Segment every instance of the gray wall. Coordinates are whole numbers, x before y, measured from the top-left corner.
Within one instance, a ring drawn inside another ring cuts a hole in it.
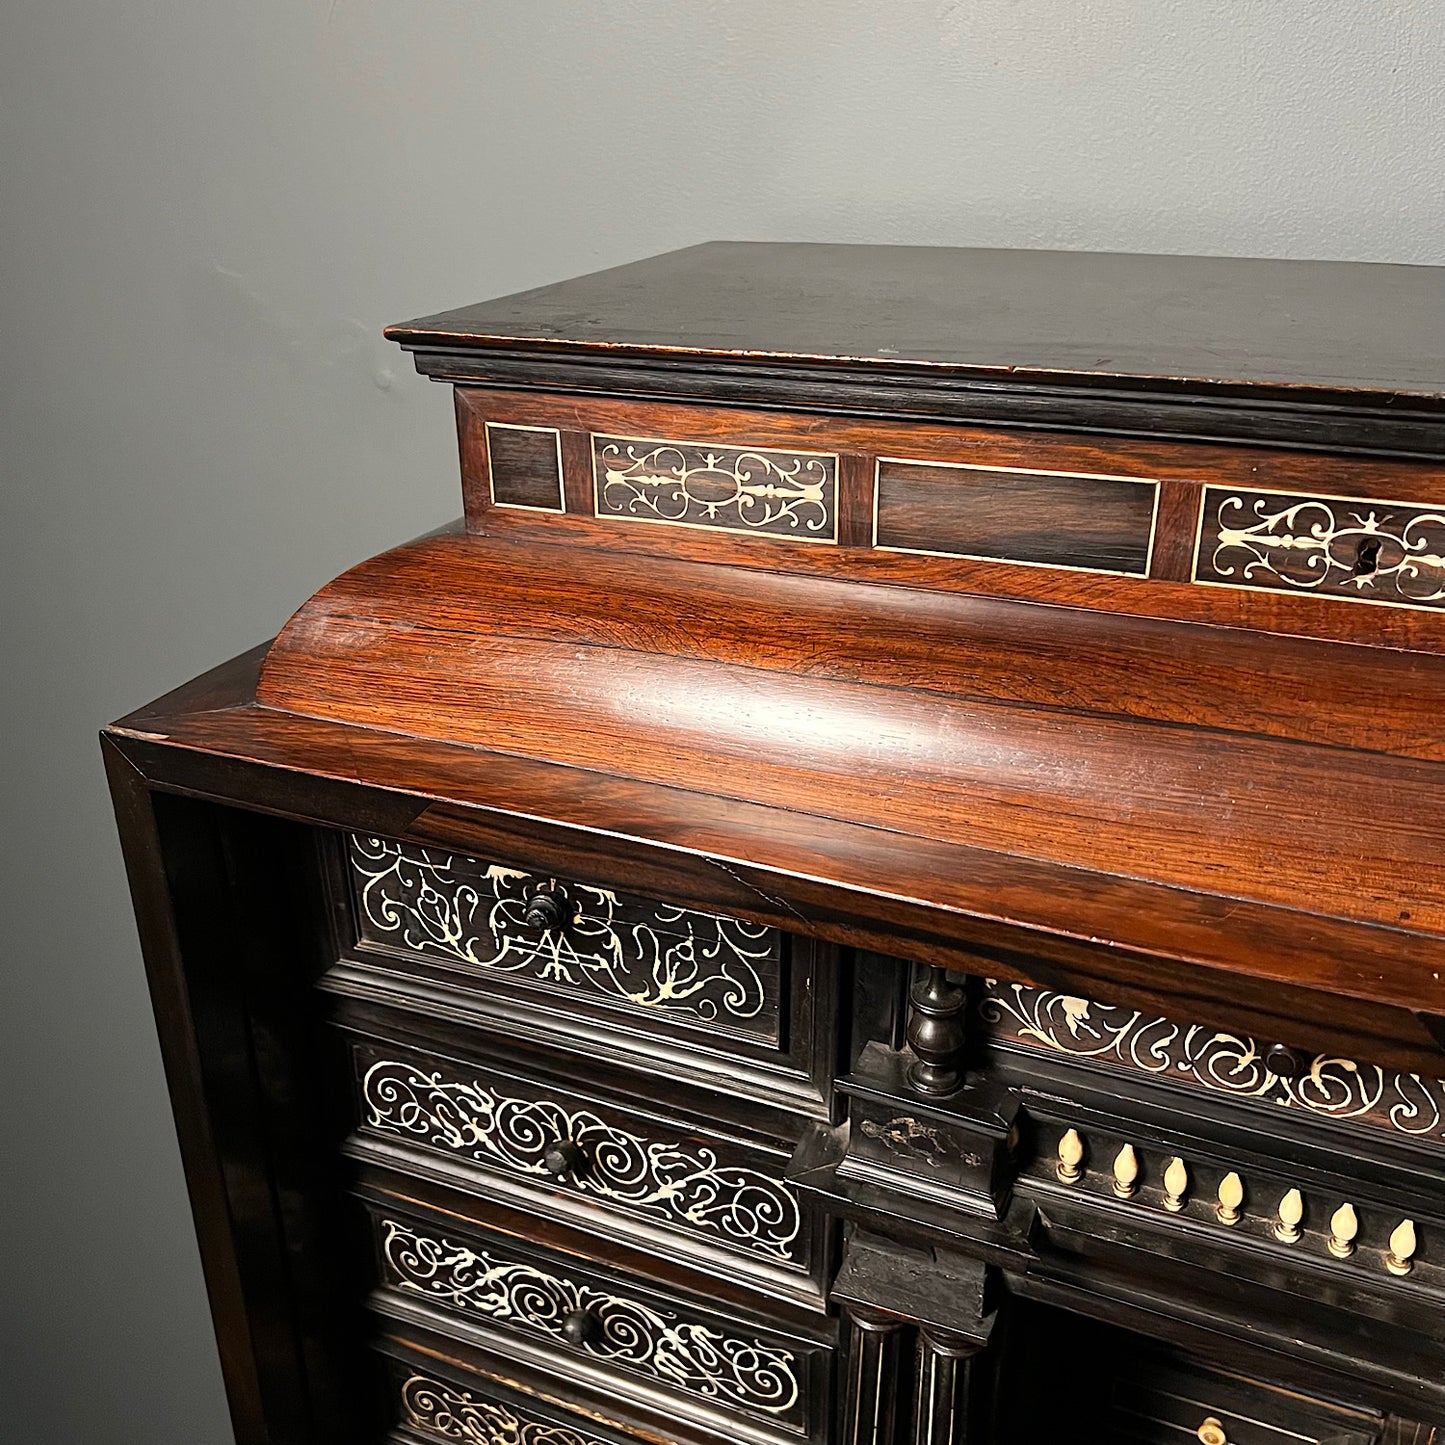
[[[94,736],[101,723],[273,632],[308,593],[348,563],[458,511],[448,400],[379,339],[382,323],[714,237],[935,242],[1445,262],[1445,7],[1436,0],[962,0],[543,3],[401,0],[8,0],[0,17],[0,285],[5,851],[0,876],[3,1262],[0,1410],[13,1440],[204,1445],[229,1436],[200,1275]]]

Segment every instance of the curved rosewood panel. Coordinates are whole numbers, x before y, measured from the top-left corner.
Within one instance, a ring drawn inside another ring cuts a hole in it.
[[[903,589],[849,588],[800,579],[719,577],[715,568],[654,560],[579,568],[575,552],[443,536],[385,555],[319,593],[278,638],[261,676],[260,701],[291,712],[534,758],[1083,870],[1425,933],[1445,934],[1445,881],[1433,824],[1445,800],[1439,729],[1445,672],[1433,659],[1338,651],[1277,638],[1263,676],[1259,657],[1212,632],[945,598]],[[1398,699],[1401,723],[1382,726]]]

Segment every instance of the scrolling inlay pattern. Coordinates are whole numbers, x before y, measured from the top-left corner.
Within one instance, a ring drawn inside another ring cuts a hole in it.
[[[498,1403],[479,1399],[470,1393],[415,1374],[402,1386],[402,1403],[407,1425],[468,1445],[601,1445],[597,1440],[570,1428],[525,1418]]]
[[[792,1352],[757,1341],[729,1335],[636,1300],[556,1276],[527,1264],[507,1260],[383,1219],[383,1252],[392,1285],[437,1303],[561,1339],[568,1316],[583,1312],[596,1324],[595,1334],[577,1348],[596,1358],[668,1383],[703,1399],[781,1415],[793,1409],[801,1397]]]
[[[1206,489],[1195,581],[1307,592],[1425,608],[1445,607],[1445,514],[1440,509],[1380,501],[1306,497],[1273,493],[1242,493],[1215,488]]]
[[[997,1036],[1081,1058],[1100,1060],[1214,1091],[1307,1111],[1314,1115],[1364,1123],[1420,1139],[1445,1141],[1445,1082],[1326,1055],[1315,1056],[1299,1076],[1288,1079],[1269,1070],[1261,1046],[1250,1037],[1180,1024],[1131,1009],[1100,1004],[1086,999],[989,979],[980,1012]]]
[[[351,837],[350,860],[364,938],[462,962],[483,970],[518,974],[529,981],[602,996],[612,1003],[660,1011],[775,1039],[774,1020],[759,1017],[775,999],[779,976],[777,932],[768,926],[658,903],[629,900],[625,906],[610,890],[571,884],[558,896],[569,916],[563,927],[536,931],[524,921],[528,902],[539,881],[527,873],[473,859],[371,837]]]
[[[835,542],[837,521],[837,458],[832,455],[593,435],[592,440],[597,516],[776,535],[814,541]]]
[[[651,1142],[606,1121],[596,1113],[549,1100],[509,1097],[478,1082],[454,1081],[403,1062],[382,1059],[367,1070],[361,1087],[369,1126],[382,1131],[417,1138],[428,1146],[517,1172],[550,1178],[543,1155],[558,1142],[571,1140],[588,1161],[570,1180],[577,1191],[659,1219],[673,1226],[713,1236],[722,1243],[793,1264],[802,1226],[798,1200],[783,1182],[755,1170],[721,1164],[714,1149],[700,1143]]]

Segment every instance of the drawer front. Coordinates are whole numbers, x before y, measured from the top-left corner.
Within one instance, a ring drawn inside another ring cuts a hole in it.
[[[781,1179],[787,1156],[688,1132],[686,1124],[641,1119],[623,1110],[458,1062],[365,1044],[355,1049],[362,1132],[399,1140],[489,1172],[521,1179],[549,1192],[588,1201],[610,1212],[642,1218],[710,1249],[732,1252],[783,1270],[803,1272],[810,1267],[811,1233],[792,1188]]]
[[[1149,1445],[1177,1445],[1198,1440],[1204,1445],[1372,1445],[1380,1439],[1381,1417],[1200,1367],[1154,1359],[1144,1354],[1130,1361],[1112,1380],[1107,1436],[1111,1439]]]
[[[369,1206],[383,1293],[373,1301],[384,1313],[393,1299],[403,1314],[418,1302],[446,1317],[468,1320],[495,1349],[519,1348],[519,1358],[536,1362],[539,1348],[558,1374],[647,1403],[661,1391],[708,1413],[740,1417],[762,1427],[764,1434],[805,1434],[832,1356],[820,1343],[787,1337],[659,1293],[632,1280],[579,1268],[575,1263],[499,1238],[379,1204]]]
[[[402,1428],[427,1440],[462,1441],[469,1445],[611,1445],[611,1436],[608,1441],[586,1429],[547,1420],[476,1390],[451,1384],[427,1374],[414,1371],[397,1380],[395,1417]]]
[[[359,939],[364,944],[441,960],[476,979],[507,980],[552,997],[558,993],[697,1029],[779,1047],[783,1029],[783,955],[781,934],[774,928],[517,870],[498,863],[374,837],[351,836],[347,857]]]
[[[1402,1143],[1445,1149],[1445,1082],[1341,1057],[1300,1053],[1263,1039],[1175,1021],[1146,1012],[1014,983],[988,980],[980,1007],[982,1021],[995,1042],[1011,1050],[1048,1055],[1127,1071],[1161,1082],[1266,1109],[1277,1119],[1282,1109],[1302,1119],[1364,1130]]]

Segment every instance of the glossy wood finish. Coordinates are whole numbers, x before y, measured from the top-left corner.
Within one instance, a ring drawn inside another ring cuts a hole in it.
[[[636,552],[814,575],[989,595],[1378,645],[1439,651],[1439,628],[1407,611],[1373,607],[1321,608],[1313,591],[1222,590],[1195,584],[1204,477],[1243,492],[1270,489],[1432,504],[1445,488],[1445,469],[1437,463],[1351,455],[1343,449],[1319,456],[1274,448],[1160,442],[1152,438],[907,422],[861,421],[836,412],[817,415],[458,387],[456,397],[468,528],[510,538],[584,544],[591,550]],[[688,526],[624,524],[597,509],[593,439],[621,432],[680,440],[705,455],[708,448],[775,449],[837,458],[836,547],[799,546],[787,529],[729,528],[720,535]],[[559,429],[568,499],[565,518],[490,506],[484,430],[490,420]],[[994,497],[990,524],[983,528],[967,482],[972,468],[1027,478],[1038,472],[1071,478],[1135,478],[1134,505],[1081,505],[1077,492],[1057,481],[1051,498],[1034,496],[1025,510]],[[885,520],[908,525],[905,539],[975,535],[980,556],[897,552],[876,544],[879,468],[891,475],[891,458],[930,468],[935,484],[900,513],[884,509]],[[1147,576],[1123,574],[1117,566],[1079,572],[1068,562],[1082,544],[1084,562],[1147,562]],[[1144,515],[1141,492],[1151,493],[1152,519]]]
[[[1150,574],[1159,486],[1154,481],[982,466],[950,466],[881,458],[876,462],[874,546],[885,550],[954,556],[1142,577]]]
[[[1445,796],[1445,626],[1433,596],[1433,515],[1445,499],[1445,287],[1425,268],[722,244],[393,329],[426,374],[455,383],[465,522],[356,566],[305,603],[278,638],[119,721],[103,736],[240,1442],[602,1442],[1008,1445],[1109,1424],[1148,1441],[1207,1426],[1381,1443],[1428,1439],[1444,1415],[1445,873],[1435,835]],[[1053,1386],[1036,1346],[1052,1340],[1080,1400]],[[1335,498],[1328,537],[1300,517]]]
[[[491,505],[560,512],[564,510],[564,503],[559,433],[553,428],[532,428],[489,422],[484,429],[489,495]]]
[[[1378,692],[1392,690],[1388,662],[1372,695],[1348,694],[1322,655],[1314,674],[1306,647],[1293,656],[1304,708],[1273,679],[1256,696],[1275,717],[1259,722],[1197,691],[1167,649],[1154,661],[1187,696],[1146,701],[1170,725],[1191,712],[1191,728],[1120,718],[1121,689],[1097,671],[1098,707],[1025,706],[980,696],[966,679],[952,682],[950,659],[990,651],[1002,666],[1007,658],[965,605],[871,592],[883,632],[870,641],[857,614],[846,638],[824,633],[828,602],[809,587],[750,577],[746,590],[690,566],[625,568],[579,585],[566,549],[506,550],[456,537],[433,539],[359,569],[304,609],[269,654],[258,696],[274,709],[463,743],[752,804],[788,806],[790,833],[809,817],[1019,860],[1011,875],[1021,885],[1032,870],[1066,869],[1069,890],[1158,892],[1157,901],[1107,926],[1116,944],[1167,949],[1219,965],[1234,926],[1247,933],[1252,965],[1231,950],[1230,967],[1314,986],[1306,940],[1290,922],[1293,956],[1258,957],[1259,929],[1274,909],[1305,912],[1351,937],[1326,986],[1372,1002],[1445,1011],[1436,950],[1445,922],[1445,880],[1426,829],[1442,780],[1433,761],[1383,755],[1371,730]],[[895,647],[909,648],[918,645],[919,686],[899,686]],[[890,880],[886,868],[870,876],[875,891],[914,898],[916,878]],[[1228,667],[1205,633],[1190,639],[1215,670]],[[1104,668],[1122,672],[1132,655],[1125,634]],[[1329,690],[1333,717],[1316,717],[1307,700]],[[751,605],[752,595],[797,597],[797,606]],[[1210,923],[1187,940],[1183,912]],[[439,653],[432,630],[440,626],[454,645]],[[1034,905],[1057,918],[1056,891]],[[1398,672],[1422,676],[1424,660],[1409,659]],[[1010,921],[1029,921],[1023,897]],[[912,613],[936,629],[922,638]]]

